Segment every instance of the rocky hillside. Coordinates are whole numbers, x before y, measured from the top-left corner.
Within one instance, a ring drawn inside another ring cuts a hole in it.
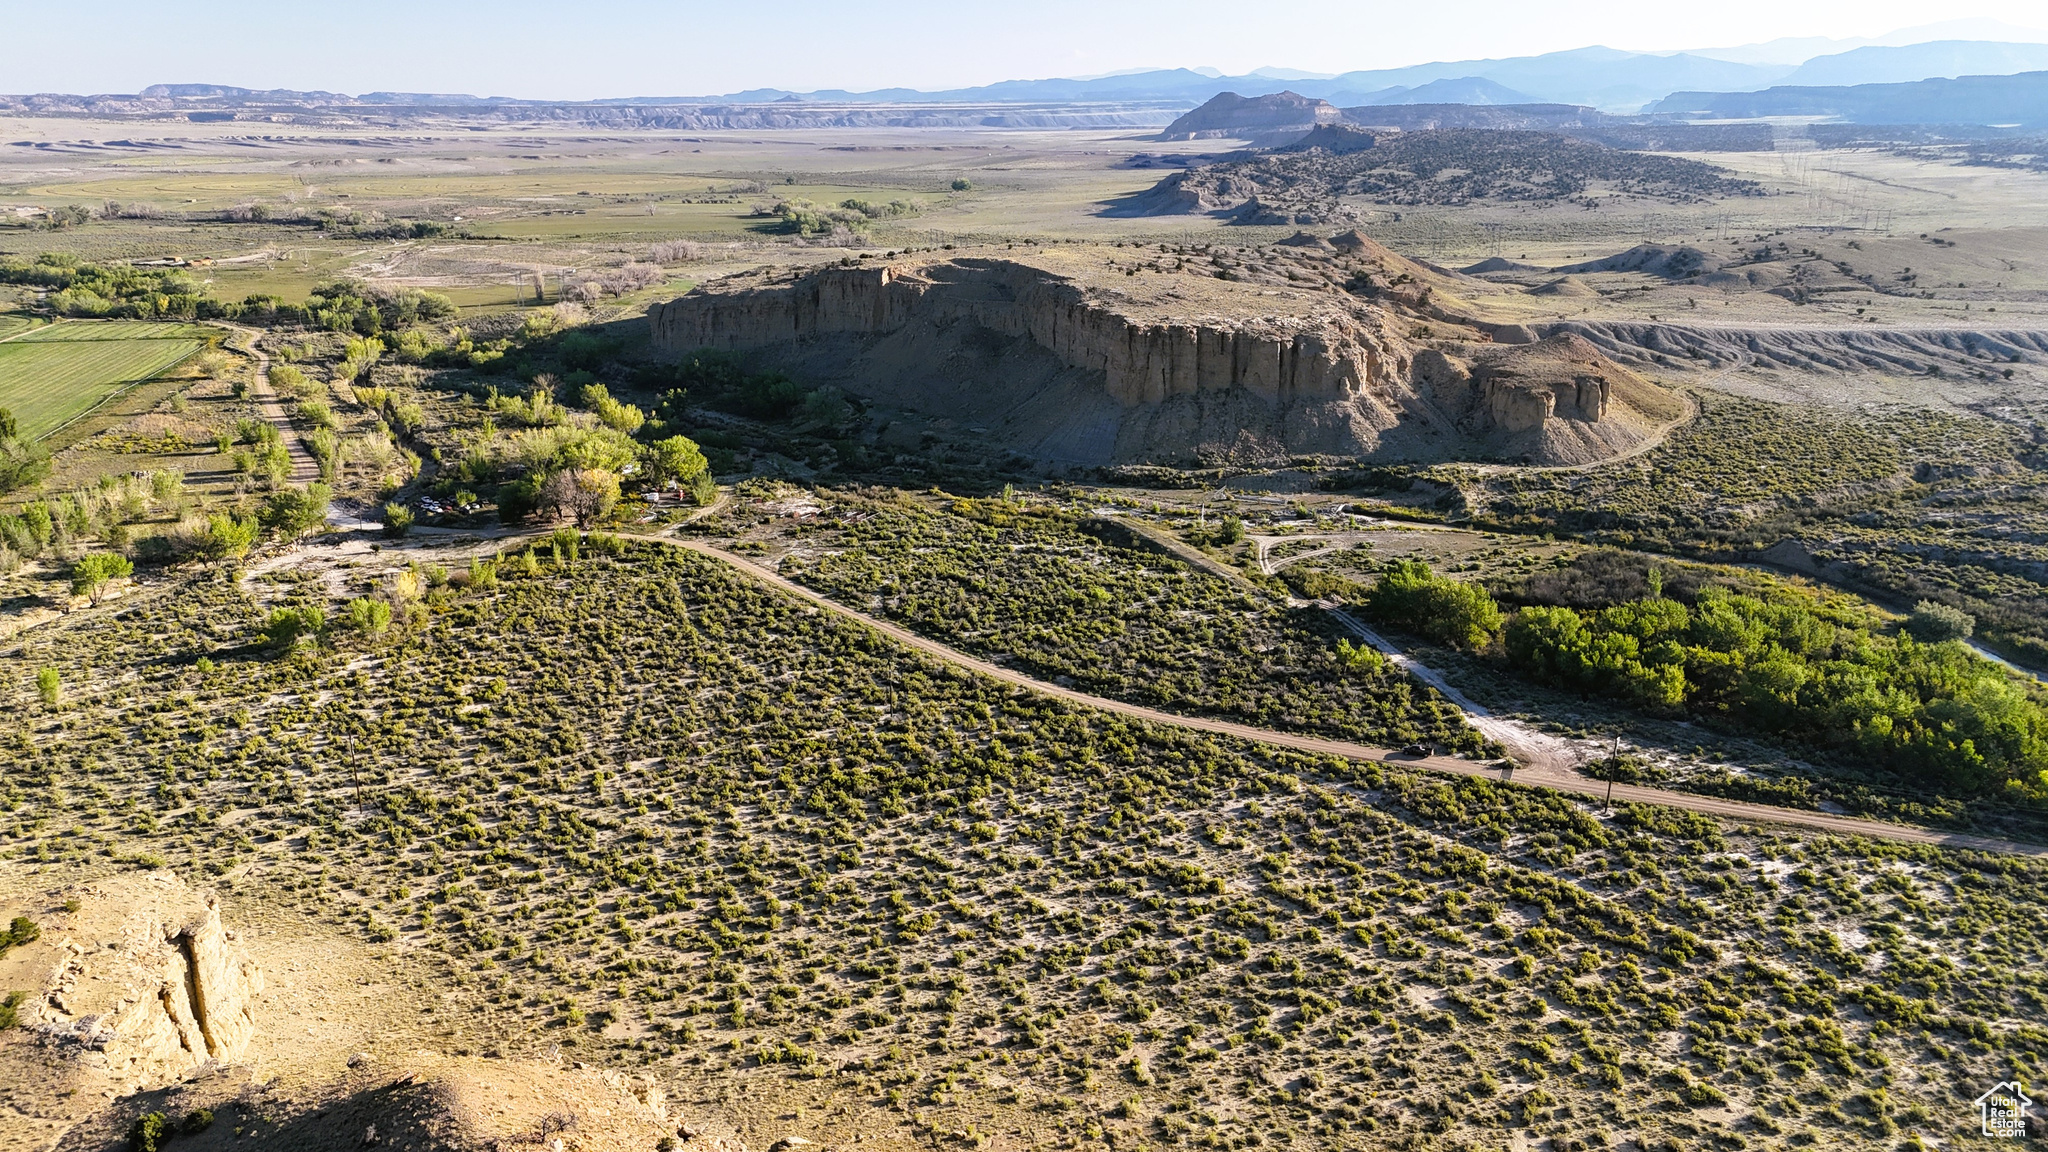
[[[1151,189],[1111,205],[1105,214],[1143,216],[1208,213],[1246,224],[1327,224],[1360,218],[1348,201],[1390,205],[1462,205],[1477,202],[1554,202],[1618,196],[1681,203],[1762,194],[1756,183],[1733,178],[1727,170],[1694,160],[1619,149],[1559,134],[1508,130],[1464,129],[1377,133],[1326,124],[1287,149],[1218,163],[1167,176]]]
[[[873,403],[948,419],[1026,457],[1077,465],[1199,459],[1269,462],[1302,455],[1399,460],[1500,458],[1579,463],[1626,449],[1679,411],[1669,396],[1576,338],[1514,348],[1498,341],[1534,337],[1461,322],[1443,304],[1457,280],[1401,258],[1354,232],[1330,240],[1308,237],[1260,249],[1083,247],[975,252],[868,266],[754,272],[713,281],[649,312],[656,346],[677,355],[704,348],[740,352],[813,383],[836,385]]]

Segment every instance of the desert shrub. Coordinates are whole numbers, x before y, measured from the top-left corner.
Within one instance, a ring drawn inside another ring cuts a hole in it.
[[[262,632],[265,642],[275,648],[290,649],[303,640],[317,640],[326,625],[325,611],[314,605],[280,607],[272,610],[263,622]]]
[[[539,427],[564,423],[566,415],[553,396],[551,387],[537,385],[528,397],[492,392],[487,402],[492,412],[518,424],[528,427]]]
[[[383,600],[367,597],[351,599],[346,605],[344,617],[347,626],[354,631],[368,635],[380,634],[388,630],[392,619],[391,605]]]
[[[1970,614],[1950,605],[1930,600],[1922,600],[1916,604],[1904,624],[1905,629],[1917,639],[1927,643],[1968,639],[1974,631],[1975,619]]]
[[[784,561],[783,573],[840,599],[982,655],[1008,660],[1045,678],[1066,678],[1097,693],[1136,702],[1388,745],[1426,738],[1476,753],[1485,745],[1450,709],[1399,671],[1364,656],[1340,657],[1338,625],[1323,611],[1282,611],[1223,581],[1159,554],[1123,547],[1085,530],[1086,520],[1036,504],[961,499],[941,513],[906,500],[862,507],[867,519],[836,534],[818,554]]]
[[[1306,599],[1321,600],[1336,598],[1355,600],[1364,598],[1366,590],[1354,581],[1328,570],[1303,564],[1294,564],[1281,569],[1279,576],[1282,583],[1296,594]]]
[[[417,402],[405,401],[388,404],[385,410],[385,416],[391,427],[397,431],[408,436],[418,433],[425,425],[426,418],[423,408]]]
[[[303,399],[314,393],[315,386],[301,369],[289,364],[273,364],[268,371],[268,379],[273,388],[289,395]]]
[[[1348,638],[1340,638],[1337,643],[1335,656],[1338,664],[1342,667],[1371,673],[1383,670],[1387,660],[1380,652],[1365,644],[1353,645]]]
[[[342,880],[367,904],[360,929],[475,975],[462,986],[479,1035],[535,1034],[574,998],[634,1027],[631,1041],[577,1032],[578,1058],[659,1062],[679,1091],[819,1098],[841,1068],[907,1108],[941,1107],[958,1132],[1002,1126],[1027,1099],[1046,1125],[1096,1123],[1122,1147],[1174,1132],[1183,1146],[1340,1147],[1437,1127],[1441,1143],[1497,1144],[1510,1102],[1582,1145],[1620,1078],[1642,1086],[1629,1136],[1690,1149],[1715,1118],[1678,1109],[1668,1091],[1710,1081],[1742,1115],[1770,1116],[1790,1093],[1822,1140],[1869,1143],[1855,1098],[1874,1066],[1938,1065],[1943,1076],[1892,1078],[1893,1109],[1950,1107],[1952,1083],[1992,1082],[2040,1054],[2037,960],[2048,930],[2038,859],[1739,824],[1661,807],[1622,804],[1610,819],[1577,796],[1309,755],[1101,712],[934,664],[833,613],[817,612],[702,557],[639,541],[603,562],[555,566],[551,539],[538,562],[509,559],[496,586],[454,595],[369,662],[345,651],[198,667],[223,644],[217,627],[263,619],[250,587],[203,574],[125,606],[130,615],[81,614],[23,634],[16,662],[150,669],[37,732],[37,756],[6,775],[11,857],[56,859],[87,837],[125,858],[263,859],[236,891],[293,912],[333,911]],[[890,616],[1039,668],[1068,656],[1091,684],[1174,676],[1225,713],[1324,724],[1358,678],[1335,662],[1335,637],[1240,589],[1000,500],[955,512],[874,499],[844,532],[811,525],[821,554],[845,549],[854,527]],[[1392,708],[1408,681],[1364,680]],[[1216,679],[1210,661],[1260,673]]]
[[[40,927],[27,916],[15,916],[5,930],[0,930],[0,957],[4,957],[11,948],[33,942],[41,937]]]
[[[638,431],[645,422],[645,415],[639,408],[604,396],[595,403],[593,410],[600,422],[611,429],[630,435]]]
[[[158,1152],[174,1133],[168,1117],[163,1112],[149,1112],[138,1116],[131,1124],[128,1133],[128,1144],[130,1152]]]
[[[383,524],[383,534],[388,537],[399,538],[409,534],[415,523],[416,515],[410,507],[400,503],[388,503],[382,508]]]

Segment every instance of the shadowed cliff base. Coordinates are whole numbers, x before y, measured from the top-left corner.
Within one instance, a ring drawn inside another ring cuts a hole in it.
[[[158,1144],[184,1152],[251,1147],[321,1152],[375,1148],[474,1152],[518,1148],[577,1148],[589,1152],[627,1152],[682,1145],[735,1152],[743,1145],[728,1127],[674,1114],[656,1080],[562,1061],[449,1057],[425,1051],[381,1060],[362,1053],[331,1083],[290,1087],[224,1064],[171,1086],[127,1096],[67,1132],[53,1147],[59,1152],[141,1147],[138,1132],[162,1131]]]
[[[1495,460],[1583,464],[1634,450],[1685,411],[1675,396],[1612,361],[1589,341],[1567,333],[1536,341],[1532,331],[1469,320],[1457,292],[1498,290],[1401,257],[1353,232],[1324,241],[1251,248],[1155,245],[988,249],[809,270],[765,270],[721,278],[648,312],[654,344],[669,355],[713,348],[887,405],[957,422],[1001,449],[1049,463],[1069,465],[1205,461],[1264,465],[1305,456],[1394,461]]]

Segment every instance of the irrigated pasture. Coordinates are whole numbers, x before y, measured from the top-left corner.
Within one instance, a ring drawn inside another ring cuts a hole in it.
[[[38,440],[122,389],[156,376],[185,360],[203,345],[196,328],[182,324],[139,322],[79,322],[55,325],[0,344],[0,405],[14,412],[24,436]]]
[[[186,323],[174,321],[75,321],[46,327],[19,337],[20,342],[65,343],[203,339],[207,333],[205,329]]]

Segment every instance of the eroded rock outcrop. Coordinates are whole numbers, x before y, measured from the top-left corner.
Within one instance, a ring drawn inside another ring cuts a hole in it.
[[[1581,341],[1569,348],[1535,345],[1519,355],[1431,353],[1436,343],[1490,340],[1480,328],[1451,321],[1430,300],[1438,276],[1351,232],[1325,243],[1281,245],[1266,258],[1287,264],[1286,290],[1240,282],[1228,264],[1197,272],[1183,259],[1119,248],[1065,248],[1027,256],[966,254],[877,265],[755,272],[724,278],[648,311],[654,344],[674,356],[703,348],[746,353],[816,384],[831,383],[870,400],[990,429],[996,441],[1029,456],[1081,465],[1210,456],[1257,463],[1303,454],[1428,460],[1535,453],[1545,462],[1581,462],[1645,432],[1644,421],[1611,405],[1613,379],[1656,391]],[[1418,351],[1436,357],[1419,370]]]
[[[1562,332],[1533,342],[1450,345],[1423,351],[1415,357],[1415,377],[1437,407],[1470,434],[1486,437],[1505,451],[1534,458],[1597,458],[1629,449],[1645,428],[1683,416],[1682,401],[1615,363],[1584,337]]]
[[[244,1055],[256,1030],[253,1005],[263,986],[263,973],[222,923],[217,897],[197,895],[167,872],[86,887],[81,898],[81,929],[53,942],[40,992],[23,1010],[23,1023],[55,1054],[124,1081],[146,1083],[168,1080],[210,1061],[232,1061]]]

